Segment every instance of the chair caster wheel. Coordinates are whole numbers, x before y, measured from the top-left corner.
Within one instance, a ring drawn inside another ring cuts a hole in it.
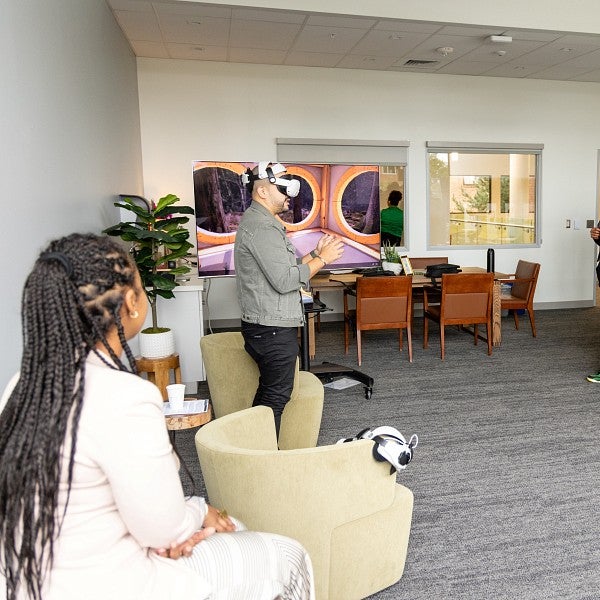
[[[366,388],[365,389],[365,397],[367,400],[371,399],[372,393],[372,388],[368,387]]]

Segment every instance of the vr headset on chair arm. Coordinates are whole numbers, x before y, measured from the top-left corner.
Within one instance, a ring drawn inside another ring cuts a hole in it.
[[[373,429],[367,428],[359,432],[356,436],[349,438],[342,438],[336,443],[344,443],[362,439],[372,440],[374,442],[373,451],[373,456],[376,461],[382,462],[386,461],[390,463],[391,467],[391,472],[403,470],[412,459],[414,451],[418,444],[418,436],[413,434],[408,443],[398,430],[392,427],[386,426],[382,426]]]

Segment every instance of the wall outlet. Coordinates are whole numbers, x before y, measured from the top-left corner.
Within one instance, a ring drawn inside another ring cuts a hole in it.
[[[586,228],[590,229],[594,227],[595,223],[594,220],[588,219],[586,222]]]

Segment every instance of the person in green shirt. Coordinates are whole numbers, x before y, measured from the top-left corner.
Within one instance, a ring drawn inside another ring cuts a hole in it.
[[[404,221],[403,214],[403,210],[398,206],[403,197],[401,192],[397,190],[390,191],[387,202],[388,207],[382,210],[380,216],[381,243],[391,244],[395,246],[402,245],[403,227]]]

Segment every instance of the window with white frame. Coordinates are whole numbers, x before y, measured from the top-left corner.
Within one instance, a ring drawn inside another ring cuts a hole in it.
[[[541,158],[542,145],[427,142],[428,172],[429,247],[466,246],[537,245],[539,237],[538,228]]]

